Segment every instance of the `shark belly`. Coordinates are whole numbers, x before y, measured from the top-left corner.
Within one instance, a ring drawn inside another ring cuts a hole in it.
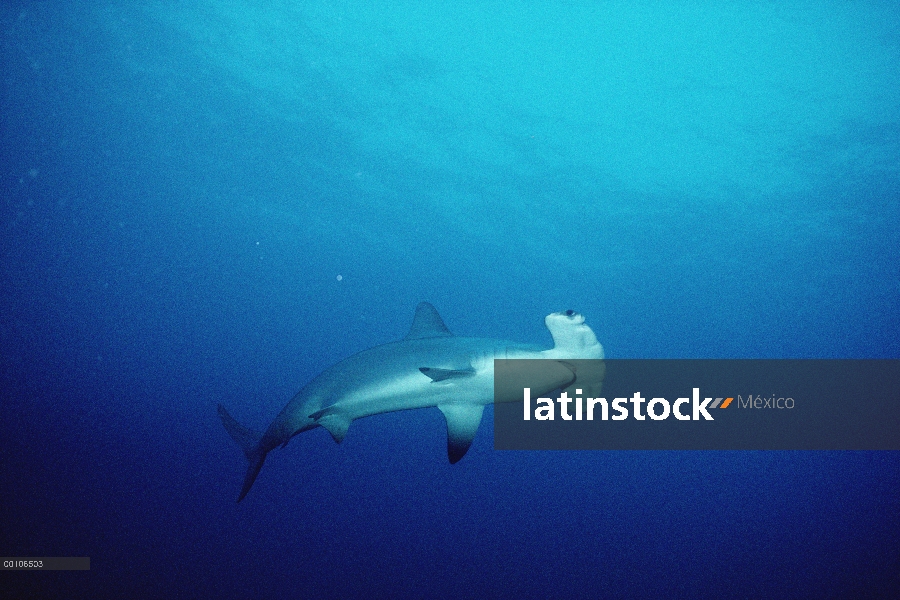
[[[329,430],[336,439],[342,439],[350,422],[356,419],[389,412],[457,404],[470,404],[482,407],[493,402],[493,359],[498,358],[540,357],[541,349],[533,346],[480,338],[454,338],[440,341],[429,339],[397,342],[380,346],[358,353],[324,372],[310,384],[310,399],[296,407],[296,414],[290,415],[292,422],[306,426],[309,419]],[[459,374],[440,380],[433,379],[423,372],[429,370]]]

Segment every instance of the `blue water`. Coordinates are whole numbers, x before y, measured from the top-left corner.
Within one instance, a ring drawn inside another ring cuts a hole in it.
[[[550,344],[542,317],[569,308],[583,312],[611,357],[900,358],[900,16],[894,2],[360,2],[313,3],[253,0],[12,2],[0,6],[2,98],[0,121],[0,553],[6,556],[91,556],[91,572],[3,573],[0,590],[19,598],[614,597],[890,597],[900,591],[900,456],[886,452],[493,452],[490,410],[467,457],[449,466],[443,420],[436,409],[378,416],[355,422],[339,447],[322,428],[304,434],[270,457],[248,498],[235,505],[246,462],[220,424],[214,407],[221,402],[243,423],[262,430],[297,390],[323,369],[356,351],[404,336],[419,300],[432,301],[454,333]]]

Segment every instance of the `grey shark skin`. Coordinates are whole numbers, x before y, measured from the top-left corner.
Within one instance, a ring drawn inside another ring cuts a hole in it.
[[[382,345],[357,353],[327,369],[301,389],[282,410],[263,434],[240,425],[220,404],[217,409],[228,433],[243,449],[249,464],[238,502],[248,494],[270,450],[286,445],[293,436],[320,426],[328,430],[336,442],[342,442],[353,419],[401,410],[436,407],[444,413],[448,434],[448,456],[451,463],[459,461],[467,451],[479,427],[484,407],[495,400],[493,359],[510,358],[555,359],[558,363],[545,363],[532,394],[545,394],[556,389],[574,387],[579,377],[574,366],[564,359],[603,359],[603,349],[581,315],[571,310],[547,315],[545,323],[555,341],[552,349],[500,340],[453,336],[431,303],[421,302],[417,307],[410,331],[402,340]],[[603,374],[602,369],[589,376],[582,372],[579,387],[599,387]],[[522,390],[497,391],[497,401],[522,401]]]

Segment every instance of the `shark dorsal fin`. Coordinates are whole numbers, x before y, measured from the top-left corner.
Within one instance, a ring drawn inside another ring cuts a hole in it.
[[[467,452],[477,432],[485,405],[477,404],[443,404],[437,406],[444,415],[447,424],[448,442],[448,457],[451,464],[458,462]]]
[[[411,328],[404,339],[409,340],[438,337],[452,337],[453,335],[444,323],[434,306],[427,302],[422,301],[418,304]]]

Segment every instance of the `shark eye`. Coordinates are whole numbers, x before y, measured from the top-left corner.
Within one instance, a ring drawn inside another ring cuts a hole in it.
[[[570,309],[566,311],[565,314],[570,317],[576,314],[576,311]]]

